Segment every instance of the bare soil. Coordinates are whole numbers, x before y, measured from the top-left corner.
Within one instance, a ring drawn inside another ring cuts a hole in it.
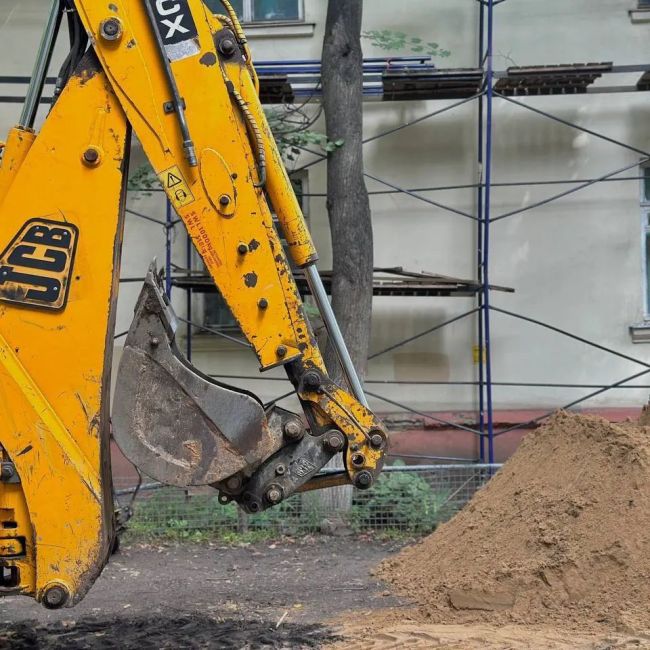
[[[370,570],[396,546],[356,538],[322,537],[303,540],[232,547],[183,545],[169,546],[142,545],[123,549],[115,556],[84,601],[73,609],[48,611],[30,599],[18,597],[0,599],[0,649],[64,648],[68,650],[195,648],[244,649],[251,650],[271,648],[295,649],[320,647],[337,639],[337,634],[327,622],[363,606],[374,608],[399,601],[381,595],[385,588],[370,576]]]
[[[650,647],[650,640],[617,632],[606,633],[574,632],[551,626],[497,625],[485,623],[447,625],[418,622],[394,622],[394,612],[389,612],[388,620],[382,622],[382,615],[378,614],[376,624],[372,628],[352,623],[344,627],[345,638],[329,646],[328,650],[527,650],[630,650]]]
[[[385,562],[378,574],[395,585],[399,594],[411,595],[418,603],[420,619],[429,623],[555,625],[562,629],[596,633],[618,630],[650,639],[650,427],[634,423],[612,424],[601,418],[559,413],[540,429],[528,435],[514,456],[462,512],[426,539]]]
[[[650,648],[650,427],[633,424],[613,425],[601,419],[559,414],[540,430],[529,435],[515,456],[461,514],[421,542],[401,551],[398,545],[350,537],[326,537],[233,547],[212,545],[138,546],[123,549],[113,560],[85,600],[76,609],[49,612],[27,598],[0,599],[0,649],[62,648],[67,650],[213,648],[238,650],[324,648],[339,650],[455,649],[460,650],[601,650]],[[398,596],[392,596],[380,577],[392,583]],[[372,568],[384,561],[375,578]]]
[[[426,622],[410,600],[394,598],[370,572],[379,562],[398,553],[399,546],[368,540],[328,537],[302,541],[223,548],[215,545],[137,546],[124,549],[115,557],[84,601],[77,608],[51,612],[27,598],[0,598],[0,650],[50,650],[159,650],[193,649],[246,650],[324,648],[335,650],[417,650],[421,649],[492,650],[597,650],[650,648],[650,640],[606,630],[595,633],[572,633],[561,627],[487,624],[443,625]]]

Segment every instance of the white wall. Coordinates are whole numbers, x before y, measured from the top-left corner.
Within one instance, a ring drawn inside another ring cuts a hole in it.
[[[638,182],[601,183],[560,201],[492,224],[491,283],[515,287],[516,294],[492,293],[493,304],[541,320],[650,362],[649,347],[632,344],[627,327],[644,319],[639,188]],[[627,11],[635,0],[507,0],[495,9],[495,66],[610,61],[620,64],[650,63],[650,24],[631,24]],[[637,161],[640,156],[499,100],[495,100],[494,141],[494,181],[511,181],[592,178]],[[472,278],[476,273],[476,235],[473,221],[402,195],[372,196],[376,264]],[[366,170],[403,187],[473,183],[479,177],[476,161],[476,105],[463,106],[366,146]],[[610,383],[631,374],[639,367],[537,327],[496,314],[492,321],[495,381]],[[364,29],[390,28],[437,42],[453,54],[439,63],[443,67],[475,66],[478,5],[474,0],[409,0],[396,12],[394,3],[365,1]],[[371,379],[470,380],[476,377],[471,353],[475,342],[476,321],[469,318],[370,363]],[[650,147],[650,97],[649,93],[534,98],[517,100],[649,151]],[[375,300],[372,349],[377,350],[472,308],[473,300],[460,298],[384,298]],[[34,0],[3,0],[0,7],[0,48],[3,74],[28,74],[46,2]],[[318,58],[321,51],[326,2],[305,0],[305,21],[315,23],[314,36],[252,38],[253,51],[258,59]],[[123,275],[141,276],[153,255],[163,262],[164,244],[162,229],[128,217],[126,227]],[[377,391],[420,409],[470,408],[475,405],[475,392],[463,387],[378,387]],[[230,374],[257,374],[255,360],[229,345],[201,336],[196,342],[196,362],[202,369]],[[368,137],[440,108],[452,102],[367,103],[364,129]],[[557,406],[579,396],[585,390],[508,388],[495,390],[497,407]],[[493,216],[531,204],[569,186],[533,186],[493,190]],[[312,198],[309,217],[326,269],[331,261],[324,199]],[[607,392],[590,404],[615,406],[638,405],[646,400],[647,389]],[[476,212],[475,193],[467,189],[426,195],[466,212]],[[138,288],[128,284],[120,297],[118,331],[126,329]],[[165,216],[158,197],[132,197],[129,204],[137,210]],[[254,381],[246,386],[269,398],[283,391],[284,384]],[[311,168],[310,192],[326,190],[323,164]],[[0,131],[6,131],[18,114],[18,106],[0,106]],[[175,260],[184,265],[184,239],[179,229]],[[635,83],[638,74],[625,79],[605,79],[598,83]],[[367,57],[385,54],[364,43]],[[377,183],[368,182],[369,190],[385,189]]]

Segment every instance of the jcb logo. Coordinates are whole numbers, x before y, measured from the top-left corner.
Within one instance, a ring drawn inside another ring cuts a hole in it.
[[[28,306],[57,310],[63,309],[66,305],[78,237],[78,229],[72,224],[41,219],[33,219],[27,222],[0,257],[0,301]]]
[[[172,45],[196,38],[198,34],[187,0],[148,0],[155,8],[159,30],[165,45]]]

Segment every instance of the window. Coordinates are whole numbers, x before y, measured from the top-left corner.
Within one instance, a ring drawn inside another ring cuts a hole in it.
[[[302,0],[229,0],[241,21],[248,23],[253,22],[296,22],[303,21]],[[205,0],[207,4],[214,13],[224,13],[224,9],[219,0]]]
[[[645,295],[645,312],[646,320],[650,320],[650,165],[641,167],[642,184],[641,191],[641,206],[643,234],[643,248]]]
[[[638,0],[638,4],[639,8],[646,8],[650,9],[650,0]]]
[[[215,293],[207,293],[204,297],[204,326],[222,331],[238,332],[239,327],[220,292]],[[291,182],[306,219],[308,215],[308,171],[302,171],[293,175]],[[280,235],[282,243],[286,246],[286,242],[283,238],[274,214],[274,223]],[[199,268],[205,268],[201,259]]]

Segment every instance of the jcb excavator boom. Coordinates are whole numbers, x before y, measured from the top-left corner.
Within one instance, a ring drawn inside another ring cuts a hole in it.
[[[169,198],[264,370],[283,365],[300,401],[304,418],[273,405],[264,406],[254,394],[215,382],[189,364],[176,347],[177,320],[154,267],[148,273],[121,358],[112,413],[112,433],[125,454],[145,474],[171,486],[214,486],[224,504],[234,500],[251,513],[273,506],[297,491],[345,483],[370,488],[381,468],[386,442],[385,430],[369,409],[316,269],[317,255],[258,99],[257,80],[246,39],[227,0],[222,15],[214,15],[201,0],[54,0],[20,122],[8,135],[0,170],[0,595],[23,593],[52,608],[74,605],[83,597],[105,565],[115,532],[109,456],[109,391],[130,140],[134,131]],[[329,379],[293,278],[287,254],[294,265],[304,270],[352,392]],[[53,106],[37,134],[33,126],[61,19],[67,17],[71,45],[56,82]],[[319,476],[319,469],[340,453],[346,469],[336,478]],[[271,209],[277,215],[286,249],[275,229]]]

